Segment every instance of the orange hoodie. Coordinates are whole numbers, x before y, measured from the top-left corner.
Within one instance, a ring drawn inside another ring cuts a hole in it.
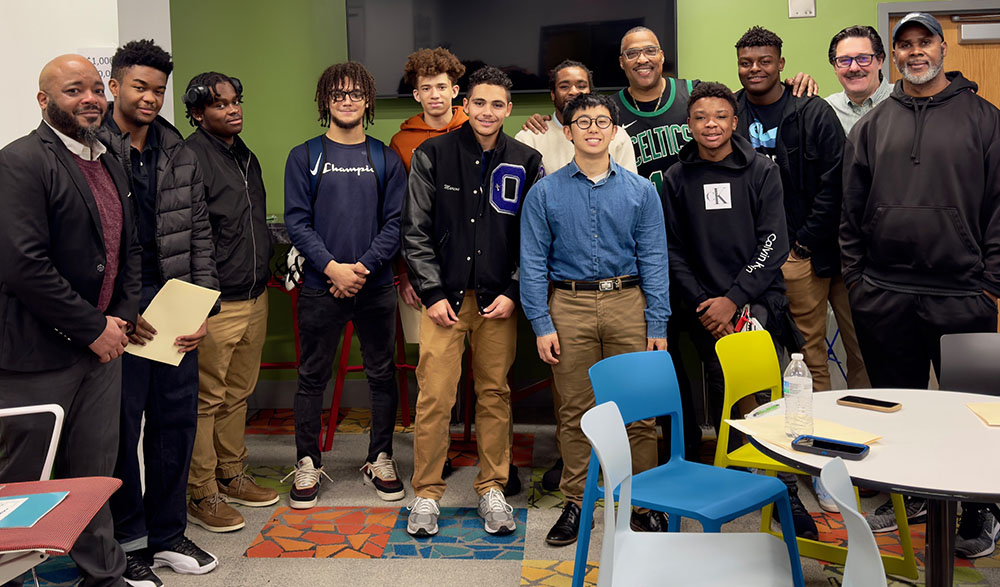
[[[436,130],[425,123],[422,113],[409,118],[400,125],[400,130],[391,139],[390,146],[402,159],[408,174],[413,151],[428,138],[445,134],[461,127],[469,119],[460,106],[452,106],[453,116],[451,121],[446,127]]]

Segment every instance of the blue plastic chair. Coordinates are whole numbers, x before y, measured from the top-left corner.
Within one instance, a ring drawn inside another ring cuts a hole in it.
[[[718,532],[723,524],[774,502],[786,519],[792,519],[787,487],[775,478],[685,461],[682,409],[679,389],[671,357],[666,351],[647,351],[619,355],[603,359],[590,368],[589,373],[597,405],[612,401],[618,406],[625,423],[661,416],[671,417],[671,454],[668,463],[633,476],[631,505],[669,513],[668,530],[679,531],[682,517],[698,520],[706,532]],[[592,451],[581,509],[580,532],[578,538],[572,587],[582,587],[586,568],[595,502],[605,493],[598,485],[599,462],[596,453]],[[795,585],[804,585],[795,536],[789,533],[784,539],[792,565]]]

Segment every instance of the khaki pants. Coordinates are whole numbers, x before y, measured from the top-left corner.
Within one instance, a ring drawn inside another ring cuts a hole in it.
[[[416,407],[414,438],[414,470],[412,485],[416,496],[438,500],[443,496],[446,484],[441,475],[450,443],[450,417],[456,398],[456,389],[461,376],[461,361],[467,333],[470,341],[475,392],[477,397],[475,423],[480,470],[473,484],[478,496],[494,488],[502,491],[508,477],[511,451],[511,421],[510,390],[506,377],[515,357],[516,345],[516,316],[500,320],[483,318],[479,313],[474,292],[468,290],[458,315],[458,323],[448,327],[440,327],[430,320],[425,307],[422,311],[420,329],[420,354],[416,375],[419,391]]]
[[[848,384],[851,389],[862,389],[870,387],[866,370],[859,347],[843,278],[839,275],[833,278],[823,278],[816,275],[810,260],[796,259],[789,256],[782,269],[786,284],[790,310],[796,325],[805,339],[805,345],[803,349],[804,359],[812,374],[814,391],[826,391],[831,389],[826,340],[827,322],[827,301],[832,305],[844,347],[847,353]]]
[[[200,499],[217,493],[216,478],[229,478],[240,474],[247,456],[244,439],[247,399],[255,388],[258,379],[261,354],[266,334],[268,306],[267,290],[253,300],[222,301],[220,313],[208,319],[208,334],[199,346],[199,387],[197,428],[187,487],[192,498]]]
[[[588,373],[590,367],[603,358],[620,354],[646,350],[645,299],[639,287],[609,292],[554,290],[549,302],[550,313],[557,330],[560,348],[559,363],[552,367],[561,425],[559,429],[561,453],[564,463],[560,488],[567,501],[580,505],[582,501],[591,451],[591,447],[580,426],[582,415],[596,404]],[[653,418],[627,424],[633,460],[633,473],[639,473],[657,465],[657,436]]]

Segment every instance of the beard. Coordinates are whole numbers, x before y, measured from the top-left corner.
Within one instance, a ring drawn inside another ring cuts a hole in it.
[[[104,116],[99,107],[80,107],[71,114],[58,107],[54,100],[50,100],[47,105],[46,112],[52,125],[62,133],[84,144],[91,145],[98,141],[98,131]],[[77,122],[74,115],[92,110],[101,113],[102,120],[90,126],[83,126]]]
[[[350,130],[355,128],[361,125],[363,117],[358,119],[354,121],[343,121],[334,116],[331,116],[331,119],[335,126],[341,129]]]
[[[906,63],[897,63],[897,68],[900,72],[903,78],[908,82],[914,85],[922,85],[927,83],[936,78],[943,68],[943,59],[936,63],[928,59],[929,65],[927,70],[923,75],[918,75],[911,73]]]

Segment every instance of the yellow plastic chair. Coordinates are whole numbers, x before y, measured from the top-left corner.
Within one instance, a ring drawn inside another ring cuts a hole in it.
[[[770,333],[762,330],[744,332],[725,336],[716,343],[716,351],[723,369],[725,390],[722,421],[720,425],[714,463],[718,467],[742,467],[762,470],[771,476],[781,472],[806,474],[764,455],[749,442],[732,451],[728,451],[731,429],[725,421],[740,400],[761,391],[770,391],[772,401],[782,398],[782,378],[775,348]],[[913,579],[919,577],[902,495],[892,494],[891,498],[894,508],[904,556],[881,555],[886,572]],[[799,537],[797,540],[801,556],[842,564],[847,560],[847,549],[840,546]],[[772,530],[773,503],[762,508],[761,531],[782,537],[782,532]]]

